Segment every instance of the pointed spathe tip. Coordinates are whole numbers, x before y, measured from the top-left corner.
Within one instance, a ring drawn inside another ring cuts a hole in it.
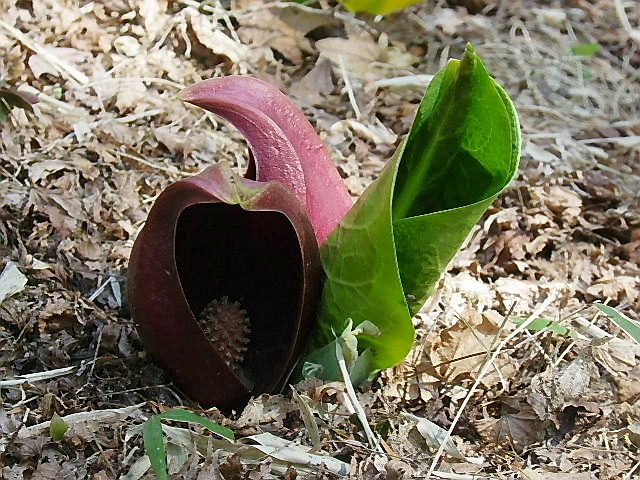
[[[192,85],[180,91],[177,95],[177,99],[183,102],[188,103],[199,106],[198,101],[203,99],[203,93],[200,87],[201,83],[197,83],[199,84]]]

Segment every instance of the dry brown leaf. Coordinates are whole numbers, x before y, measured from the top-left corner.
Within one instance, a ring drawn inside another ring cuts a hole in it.
[[[331,17],[305,10],[293,9],[264,9],[255,10],[242,16],[242,25],[238,30],[238,35],[242,41],[253,48],[270,48],[276,50],[295,65],[301,64],[305,56],[313,50],[310,41],[305,35],[313,29],[333,23]],[[244,0],[240,8],[245,8],[262,3],[262,2]]]
[[[637,357],[640,357],[640,345],[629,339],[612,338],[601,344],[595,342],[591,349],[591,353],[594,359],[610,373],[616,378],[628,373],[638,365]]]
[[[540,418],[553,420],[559,428],[560,422],[556,414],[565,406],[583,401],[591,383],[599,378],[597,367],[588,355],[588,351],[566,364],[559,370],[551,365],[547,370],[536,375],[531,380],[528,400]]]
[[[316,42],[316,47],[324,58],[329,59],[339,70],[343,66],[349,72],[361,76],[370,73],[379,76],[386,76],[389,70],[409,67],[416,59],[400,45],[392,47],[387,45],[385,36],[376,42],[368,32],[354,30],[349,33],[349,38],[324,38]]]
[[[598,376],[598,370],[592,360],[584,356],[579,356],[564,367],[555,379],[555,390],[552,402],[557,405],[569,403],[575,401],[581,400],[588,389],[591,381]]]
[[[508,307],[515,304],[514,313],[518,314],[530,312],[535,305],[539,295],[540,283],[535,281],[523,280],[516,277],[503,277],[495,281],[494,289],[504,305]]]
[[[481,314],[470,306],[465,313],[455,325],[441,332],[438,339],[431,346],[429,356],[435,370],[442,380],[448,383],[459,384],[462,378],[476,378],[482,366],[486,360],[488,350],[495,343],[497,335],[503,335],[508,332],[501,331],[499,326],[488,314]],[[496,384],[502,379],[510,377],[517,368],[510,356],[501,355],[496,362],[499,373],[493,368],[483,378],[482,383],[487,386]]]
[[[56,76],[60,76],[61,72],[60,67],[51,63],[51,59],[59,60],[76,68],[79,68],[88,63],[93,57],[90,52],[68,47],[45,47],[46,54],[35,54],[29,58],[29,66],[36,78],[46,73]]]
[[[185,136],[183,132],[179,132],[177,128],[173,128],[168,126],[158,128],[154,128],[153,132],[158,141],[165,145],[169,151],[182,154],[187,156],[195,149],[189,138]]]
[[[331,74],[331,63],[325,59],[319,58],[311,70],[300,80],[294,83],[289,90],[289,94],[299,102],[308,105],[321,105],[325,100],[325,96],[334,89],[334,85]]]
[[[250,58],[250,50],[248,46],[233,39],[223,32],[217,22],[217,19],[201,14],[196,9],[189,9],[189,18],[190,24],[198,40],[214,54],[225,56],[238,67],[241,74],[247,73],[248,65],[247,63]]]
[[[640,281],[638,277],[618,274],[611,270],[607,276],[596,281],[586,289],[587,293],[599,299],[609,299],[617,301],[621,301],[627,299],[640,298],[640,288],[639,290]]]
[[[299,409],[294,402],[280,395],[271,395],[263,394],[256,398],[252,399],[244,409],[241,415],[235,423],[238,428],[243,429],[257,427],[261,424],[268,423],[281,425],[288,413]]]
[[[631,404],[640,400],[640,366],[636,366],[625,376],[616,378],[615,381],[617,388],[617,399],[619,403],[626,402]]]
[[[503,405],[504,411],[500,417],[496,418],[484,418],[476,420],[472,422],[479,434],[487,440],[493,442],[506,446],[511,446],[517,451],[521,451],[525,448],[541,440],[545,431],[545,425],[540,420],[531,407],[523,401],[517,401],[513,399],[510,405]],[[510,411],[514,413],[506,413]]]
[[[16,264],[8,260],[0,274],[0,304],[7,298],[22,291],[24,288],[28,280],[26,276],[19,270]]]

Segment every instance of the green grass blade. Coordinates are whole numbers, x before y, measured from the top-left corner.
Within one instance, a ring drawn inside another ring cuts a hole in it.
[[[158,416],[153,416],[146,421],[143,426],[143,437],[144,445],[152,467],[156,476],[161,480],[168,480],[167,459],[166,449],[160,419]]]
[[[213,433],[220,435],[234,441],[234,432],[231,430],[214,422],[191,411],[183,409],[172,409],[157,416],[161,419],[167,419],[176,421],[196,423],[203,426]]]
[[[640,345],[640,325],[625,315],[614,308],[607,305],[596,303],[597,308],[608,316],[621,328],[635,340]]]
[[[543,318],[538,318],[528,323],[527,330],[532,331],[539,331],[546,330],[559,335],[568,336],[576,336],[576,332],[562,325],[558,322]],[[509,319],[517,325],[520,325],[529,319],[526,317],[522,317],[514,316]]]
[[[595,55],[599,51],[601,47],[598,43],[581,43],[583,44],[578,44],[571,47],[571,51],[574,55],[581,56],[591,56]]]

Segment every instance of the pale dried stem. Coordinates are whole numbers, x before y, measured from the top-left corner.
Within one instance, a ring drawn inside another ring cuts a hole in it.
[[[29,49],[42,56],[45,60],[58,69],[60,73],[69,79],[81,85],[84,85],[88,83],[88,77],[83,73],[51,53],[49,51],[46,47],[35,42],[30,39],[19,30],[1,20],[0,21],[0,27],[4,29],[7,33],[13,37]]]
[[[630,38],[637,43],[640,44],[640,30],[633,28],[630,23],[623,4],[622,0],[614,0],[617,15],[622,26]]]
[[[349,100],[349,101],[354,111],[354,113],[357,120],[361,117],[361,112],[357,103],[348,75],[347,71],[345,67],[344,62],[342,55],[339,55],[339,63],[340,73],[343,79],[344,85],[344,89],[346,90]]]
[[[68,374],[75,370],[76,366],[71,366],[47,371],[28,374],[20,376],[14,379],[10,379],[0,380],[0,387],[17,386],[26,383],[33,383],[39,381],[47,380]]]
[[[370,426],[363,408],[359,403],[348,372],[341,345],[336,341],[336,355],[341,373],[344,381],[347,395],[346,396],[347,400],[351,405],[362,425],[370,445],[377,452],[384,455],[384,452]]]
[[[635,477],[632,477],[640,472],[640,460],[638,460],[632,468],[627,472],[623,478],[623,480],[630,480]]]

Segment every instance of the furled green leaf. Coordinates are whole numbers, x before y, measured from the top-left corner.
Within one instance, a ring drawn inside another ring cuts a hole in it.
[[[331,342],[324,346],[313,351],[306,357],[302,366],[302,377],[313,377],[331,379],[340,379],[342,376],[336,355],[337,344],[341,348],[352,382],[357,385],[367,380],[372,371],[377,370],[373,367],[371,349],[358,353],[358,336],[364,334],[374,337],[379,335],[379,330],[372,322],[365,321],[354,328],[349,320],[345,330]]]
[[[364,12],[376,15],[384,15],[421,2],[421,0],[344,0],[343,3],[346,8],[354,12]]]
[[[596,303],[596,307],[608,316],[621,328],[633,338],[637,342],[640,344],[640,324],[634,321],[616,309],[607,305]]]
[[[160,420],[159,416],[153,416],[146,421],[143,426],[143,439],[146,451],[155,474],[160,480],[168,480],[167,459],[166,448]]]
[[[190,422],[200,424],[212,432],[220,435],[232,440],[234,439],[234,435],[233,431],[193,412],[183,409],[172,409],[159,415],[159,419],[166,419],[185,422]]]
[[[360,351],[371,350],[373,369],[387,368],[402,361],[412,346],[415,334],[411,319],[432,292],[438,279],[473,227],[496,197],[511,181],[517,170],[520,151],[519,123],[513,104],[504,91],[492,78],[470,45],[462,61],[452,60],[433,80],[427,90],[407,139],[384,169],[379,179],[366,190],[354,207],[328,239],[321,252],[326,278],[319,316],[319,325],[313,347],[320,348],[334,340],[336,332],[343,332],[350,318],[356,326],[367,319],[379,329],[378,336],[358,335]]]

